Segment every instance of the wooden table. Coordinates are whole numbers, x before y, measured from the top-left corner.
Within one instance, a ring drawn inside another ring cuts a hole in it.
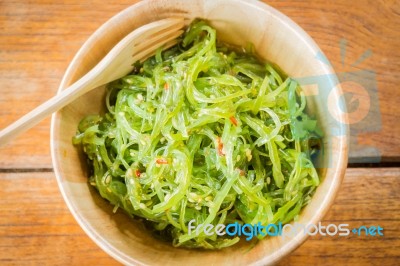
[[[323,1],[313,0],[309,1],[269,1],[268,3],[293,19],[314,38],[331,62],[345,86],[350,81],[358,83],[369,95],[371,102],[379,98],[379,106],[371,104],[366,119],[367,125],[352,124],[353,134],[350,156],[351,162],[336,202],[322,223],[348,223],[351,227],[378,225],[384,228],[384,237],[358,237],[353,235],[346,237],[312,237],[291,255],[282,261],[280,265],[400,265],[400,116],[398,110],[399,98],[400,46],[400,3],[394,0],[380,1]],[[118,263],[101,250],[89,239],[70,214],[59,192],[52,169],[49,148],[49,120],[48,118],[9,145],[0,149],[0,264],[83,264],[113,265]],[[63,74],[70,60],[90,34],[109,18],[135,1],[111,1],[107,4],[103,1],[45,1],[2,0],[0,6],[0,129],[55,94]],[[360,114],[356,98],[347,97],[356,117]],[[354,64],[366,52],[364,61]],[[345,46],[347,47],[343,63],[341,57]],[[357,99],[364,101],[366,96],[361,94]]]

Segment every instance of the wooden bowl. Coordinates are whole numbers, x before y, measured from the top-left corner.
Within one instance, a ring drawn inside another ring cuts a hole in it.
[[[118,14],[103,25],[89,38],[76,55],[65,74],[59,89],[64,89],[94,66],[119,40],[136,28],[153,21],[172,16],[183,16],[189,19],[199,17],[208,19],[217,30],[219,38],[229,43],[240,45],[252,42],[261,57],[279,65],[283,71],[293,77],[299,78],[310,85],[302,86],[308,97],[309,111],[317,116],[325,134],[324,141],[324,153],[318,158],[325,166],[319,170],[322,181],[309,205],[303,209],[298,222],[303,224],[318,223],[330,207],[338,190],[347,165],[348,131],[344,114],[340,106],[341,89],[337,85],[337,79],[332,69],[322,61],[318,59],[322,54],[315,42],[298,26],[287,17],[267,5],[254,0],[151,0],[137,3]],[[255,245],[244,241],[235,246],[216,251],[192,250],[174,247],[153,237],[141,224],[121,212],[113,213],[111,205],[100,197],[87,183],[88,173],[84,156],[72,145],[71,138],[75,133],[79,122],[84,116],[101,112],[104,108],[104,86],[85,95],[52,116],[51,139],[51,149],[54,169],[61,192],[70,210],[82,228],[103,250],[124,264],[147,265],[258,265],[273,264],[296,248],[306,239],[306,235],[301,232],[289,238],[275,237],[266,238]]]

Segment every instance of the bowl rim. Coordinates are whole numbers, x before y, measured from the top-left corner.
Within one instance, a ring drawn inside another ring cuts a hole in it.
[[[56,154],[56,146],[55,137],[57,133],[57,117],[61,111],[52,114],[50,132],[50,148],[53,167],[58,186],[66,204],[77,222],[89,237],[104,251],[119,262],[128,265],[133,262],[139,265],[145,265],[141,262],[123,253],[115,248],[105,239],[94,230],[80,215],[71,202],[64,188],[62,176]],[[347,167],[348,157],[349,126],[346,122],[346,113],[344,109],[339,118],[341,123],[341,134],[338,147],[340,150],[334,170],[335,174],[329,193],[324,199],[326,200],[320,204],[317,213],[311,217],[309,222],[321,221],[332,205],[337,195]],[[90,46],[106,28],[113,24],[115,20],[141,5],[146,5],[149,1],[144,0],[133,4],[127,7],[115,14],[92,33],[86,41],[82,45],[69,64],[65,72],[58,89],[57,94],[61,92],[66,85],[68,77],[73,73],[73,67],[85,53],[86,47]],[[256,0],[232,0],[240,3],[250,5],[256,8],[265,9],[277,19],[283,22],[295,33],[301,36],[310,51],[324,53],[315,42],[298,24],[281,12],[264,2],[260,2]],[[256,264],[269,265],[277,262],[300,246],[308,237],[308,234],[298,234],[281,247],[285,247],[281,253],[277,256],[265,256],[255,262]],[[323,64],[323,73],[329,74],[327,78],[331,84],[338,84],[335,87],[335,96],[341,95],[343,92],[338,82],[336,74],[330,65]]]

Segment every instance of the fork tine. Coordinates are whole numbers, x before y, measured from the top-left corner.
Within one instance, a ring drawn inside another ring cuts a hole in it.
[[[141,61],[149,57],[154,54],[156,50],[160,47],[163,47],[163,50],[169,48],[177,43],[177,42],[176,38],[180,36],[183,32],[183,30],[179,30],[179,31],[174,32],[169,36],[164,36],[163,35],[164,39],[160,41],[153,41],[153,39],[150,43],[146,43],[147,45],[144,50],[138,52],[133,54],[133,61],[135,62],[139,60]]]
[[[177,37],[183,33],[183,30],[179,30],[185,25],[184,18],[169,18],[150,23],[136,29],[122,39],[102,60],[93,70],[102,72],[103,82],[107,83],[122,77],[131,71],[133,63],[147,55],[156,51],[156,49],[172,39]],[[165,38],[164,41],[159,35]],[[113,72],[109,70],[113,68]]]
[[[177,36],[174,38],[176,38],[183,33],[183,30],[179,30],[179,26],[180,25],[169,28],[161,32],[157,32],[157,35],[153,36],[147,38],[143,41],[134,46],[132,51],[133,57],[136,54],[149,47],[154,47],[154,45],[156,45],[161,41],[166,38],[171,38],[171,36]]]
[[[145,39],[153,35],[157,35],[161,32],[168,30],[171,28],[174,28],[179,29],[184,27],[185,23],[184,18],[167,18],[152,23],[147,26],[151,25],[152,28],[144,30],[144,27],[139,28],[139,30],[143,30],[144,32],[140,34],[141,39]]]
[[[177,44],[177,39],[173,39],[169,41],[168,42],[161,46],[157,46],[153,47],[155,49],[148,49],[147,51],[143,51],[139,56],[141,57],[138,57],[134,58],[135,62],[138,61],[142,62],[148,58],[154,55],[155,51],[160,47],[162,47],[162,50],[166,50],[171,47]]]

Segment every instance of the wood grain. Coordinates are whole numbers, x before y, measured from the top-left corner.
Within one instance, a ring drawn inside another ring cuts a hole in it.
[[[37,173],[11,174],[0,174],[1,185],[1,193],[7,196],[0,198],[0,211],[1,215],[0,228],[0,264],[15,265],[39,264],[54,265],[107,265],[115,263],[113,259],[103,252],[89,239],[73,218],[66,206],[61,196],[53,173]]]
[[[0,264],[15,265],[69,265],[73,264],[88,265],[92,264],[101,265],[119,265],[115,261],[94,244],[78,225],[69,212],[59,192],[53,173],[1,173],[0,178],[1,185],[0,190],[0,213],[1,217],[0,226]],[[386,169],[382,168],[368,169],[348,169],[337,200],[321,224],[326,225],[332,223],[346,223],[352,227],[379,225],[384,228],[384,237],[358,236],[352,235],[344,237],[327,237],[317,236],[311,237],[291,255],[281,261],[279,265],[397,265],[400,258],[400,196],[398,192],[400,188],[400,168],[394,168]]]
[[[281,261],[280,265],[397,265],[400,260],[400,193],[400,168],[376,168],[372,169],[363,168],[359,169],[348,169],[340,191],[334,204],[322,223],[323,225],[345,223],[351,228],[362,226],[380,226],[384,228],[384,236],[379,237],[350,235],[343,237],[338,236],[332,237],[315,236],[310,238],[290,256]]]
[[[374,147],[380,151],[382,161],[400,161],[400,116],[396,109],[399,99],[398,87],[400,66],[400,39],[397,32],[400,27],[400,2],[391,0],[383,1],[348,1],[342,0],[329,3],[319,0],[305,1],[268,1],[268,3],[292,18],[314,38],[339,73],[348,73],[356,71],[371,70],[376,74],[380,110],[374,111],[374,117],[382,122],[374,126],[367,127],[359,133],[355,132],[350,154],[352,160],[376,161],[373,153],[360,149],[361,145]],[[0,129],[15,120],[55,94],[64,72],[73,56],[86,39],[104,22],[118,12],[138,1],[110,1],[106,4],[98,0],[83,2],[75,0],[65,1],[37,1],[5,0],[0,2],[0,106]],[[15,140],[11,145],[0,149],[0,168],[51,168],[49,149],[49,118],[37,126]],[[345,64],[341,65],[340,48],[339,43],[342,38],[348,41]],[[369,48],[373,55],[357,66],[350,66]]]
[[[64,73],[70,61],[83,43],[97,28],[111,17],[136,1],[111,1],[106,5],[100,1],[82,3],[80,1],[13,1],[0,1],[0,107],[0,128],[3,128],[55,94]],[[19,137],[6,147],[0,148],[0,168],[51,168],[51,162],[49,148],[49,137],[50,119],[47,119],[35,127]]]
[[[400,39],[399,35],[400,21],[400,2],[393,0],[367,1],[369,0],[353,1],[342,0],[329,2],[318,0],[312,1],[268,1],[269,4],[289,16],[311,35],[318,44],[330,61],[342,82],[352,80],[362,85],[369,93],[372,101],[379,97],[379,106],[371,106],[369,123],[363,124],[353,124],[351,128],[353,138],[350,150],[350,160],[355,162],[364,160],[373,162],[379,160],[371,150],[361,149],[366,146],[377,148],[380,153],[382,161],[400,161],[400,125],[399,121],[400,115],[396,110],[400,99],[400,94],[398,89],[400,64]],[[344,40],[348,43],[344,59],[342,62],[340,40]],[[371,55],[358,64],[354,64],[370,49]],[[373,96],[376,90],[378,97]],[[357,116],[357,110],[353,115]]]

